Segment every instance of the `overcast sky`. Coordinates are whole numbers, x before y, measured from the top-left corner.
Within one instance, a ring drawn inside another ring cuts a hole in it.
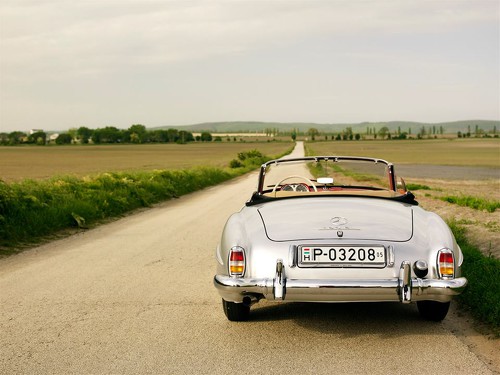
[[[123,128],[139,123],[149,127],[238,120],[330,123],[401,120],[435,122],[474,119],[500,120],[500,1],[419,0],[369,1],[314,0],[254,1],[55,0],[0,0],[0,131],[27,130],[34,128],[61,130],[82,126],[93,128],[108,126]]]

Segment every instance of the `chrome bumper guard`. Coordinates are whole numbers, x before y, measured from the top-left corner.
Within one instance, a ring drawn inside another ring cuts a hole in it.
[[[250,297],[253,302],[262,298],[278,301],[284,300],[306,302],[368,302],[399,301],[403,303],[409,303],[413,301],[430,300],[445,302],[450,301],[453,296],[461,294],[467,284],[467,279],[463,277],[449,280],[439,279],[429,279],[411,278],[411,270],[410,263],[406,261],[402,262],[398,279],[372,280],[335,280],[313,279],[286,279],[285,270],[282,260],[278,260],[275,277],[254,279],[246,278],[237,278],[220,275],[214,276],[214,284],[224,300],[235,302],[243,302],[246,297]]]

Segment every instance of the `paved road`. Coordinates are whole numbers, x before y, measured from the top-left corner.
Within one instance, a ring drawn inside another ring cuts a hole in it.
[[[211,284],[215,266],[214,253],[224,223],[229,214],[240,209],[255,187],[255,175],[249,175],[222,185],[193,194],[75,236],[0,261],[0,373],[94,373],[230,374],[239,373],[264,374],[283,372],[290,374],[337,374],[344,373],[397,374],[445,373],[460,374],[490,374],[485,365],[442,325],[421,321],[414,305],[384,304],[278,304],[262,302],[253,308],[251,322],[231,323],[224,318],[219,297]]]

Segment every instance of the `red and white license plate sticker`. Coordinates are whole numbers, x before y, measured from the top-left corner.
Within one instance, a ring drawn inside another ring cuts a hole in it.
[[[308,266],[316,266],[320,265],[331,266],[345,266],[349,265],[358,266],[372,266],[374,267],[386,265],[386,254],[384,246],[299,246],[299,265]]]

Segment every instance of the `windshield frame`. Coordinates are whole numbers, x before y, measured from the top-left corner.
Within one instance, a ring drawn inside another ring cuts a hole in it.
[[[389,182],[389,190],[396,192],[397,189],[396,177],[394,171],[394,165],[386,160],[376,158],[349,156],[309,156],[311,157],[277,159],[269,161],[261,165],[257,190],[257,194],[263,195],[265,191],[265,180],[266,172],[270,166],[275,165],[301,161],[310,162],[330,161],[334,163],[345,161],[371,162],[375,164],[383,164],[387,166]]]

